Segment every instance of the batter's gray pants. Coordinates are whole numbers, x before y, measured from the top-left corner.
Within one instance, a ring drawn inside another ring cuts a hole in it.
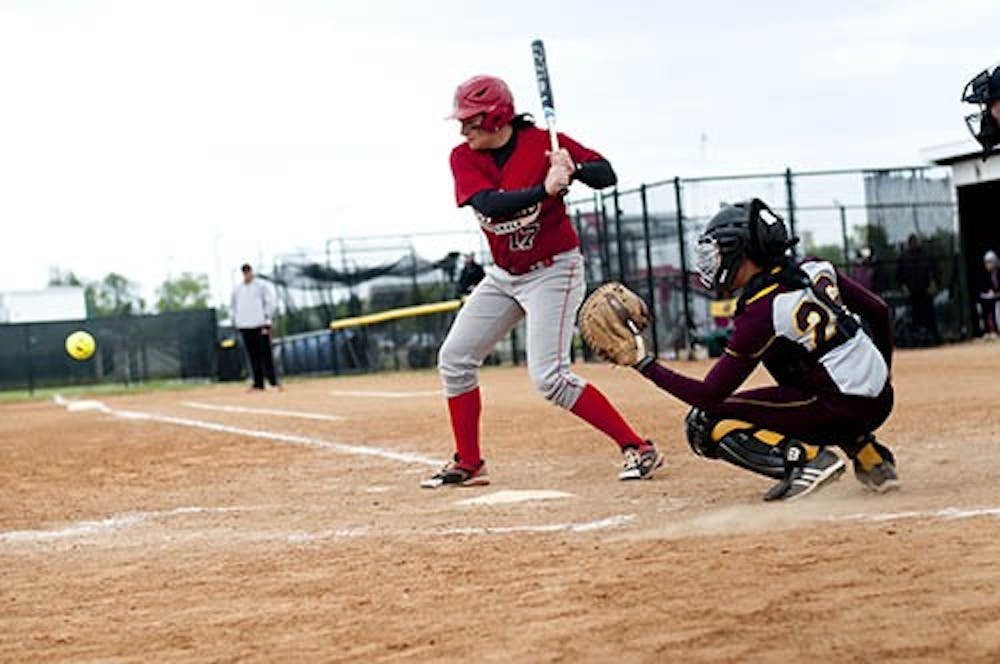
[[[447,398],[457,396],[478,387],[479,369],[484,359],[522,318],[526,318],[527,336],[526,342],[527,364],[532,381],[545,398],[566,409],[571,409],[586,385],[586,381],[570,371],[570,348],[576,316],[585,292],[582,255],[574,250],[554,256],[552,265],[521,275],[513,275],[495,266],[489,267],[485,278],[475,289],[458,314],[439,352],[438,365]]]

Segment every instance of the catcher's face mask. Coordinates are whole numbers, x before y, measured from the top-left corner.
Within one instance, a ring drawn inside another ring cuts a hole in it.
[[[968,82],[963,90],[962,101],[966,103],[974,104],[979,107],[978,112],[965,115],[965,123],[970,132],[975,139],[984,148],[984,160],[1000,141],[1000,124],[997,117],[1000,113],[995,114],[990,111],[1000,100],[1000,64],[996,64],[979,73]]]
[[[718,285],[716,279],[722,267],[722,256],[718,241],[713,237],[703,236],[699,240],[696,250],[695,265],[701,283],[706,289],[717,290]]]

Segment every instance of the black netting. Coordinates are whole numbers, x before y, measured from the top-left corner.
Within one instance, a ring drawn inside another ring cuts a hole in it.
[[[217,371],[219,350],[215,309],[165,313],[154,316],[135,316],[96,318],[80,321],[64,321],[0,325],[0,389],[23,389],[108,382],[134,383],[160,379],[215,378]],[[73,360],[65,351],[66,336],[77,330],[88,331],[96,339],[96,350],[92,357],[84,361]]]

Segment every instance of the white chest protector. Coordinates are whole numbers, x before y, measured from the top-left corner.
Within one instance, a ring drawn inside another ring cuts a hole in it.
[[[838,334],[837,323],[838,313],[825,304],[811,289],[806,288],[779,294],[773,298],[772,323],[777,337],[789,340],[803,347],[807,352],[818,354],[818,360],[840,392],[844,394],[871,397],[879,396],[889,375],[886,363],[871,338],[860,329],[848,339]],[[827,261],[807,261],[800,266],[816,287],[820,289],[834,302],[841,304],[835,268]]]

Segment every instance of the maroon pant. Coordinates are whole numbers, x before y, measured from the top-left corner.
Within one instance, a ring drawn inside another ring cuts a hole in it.
[[[822,445],[836,445],[852,456],[859,451],[858,439],[876,430],[888,417],[893,407],[893,390],[888,381],[881,394],[874,398],[846,395],[833,392],[809,393],[794,387],[776,386],[744,391],[735,394],[707,412],[710,419],[736,419],[801,440],[806,443]]]

